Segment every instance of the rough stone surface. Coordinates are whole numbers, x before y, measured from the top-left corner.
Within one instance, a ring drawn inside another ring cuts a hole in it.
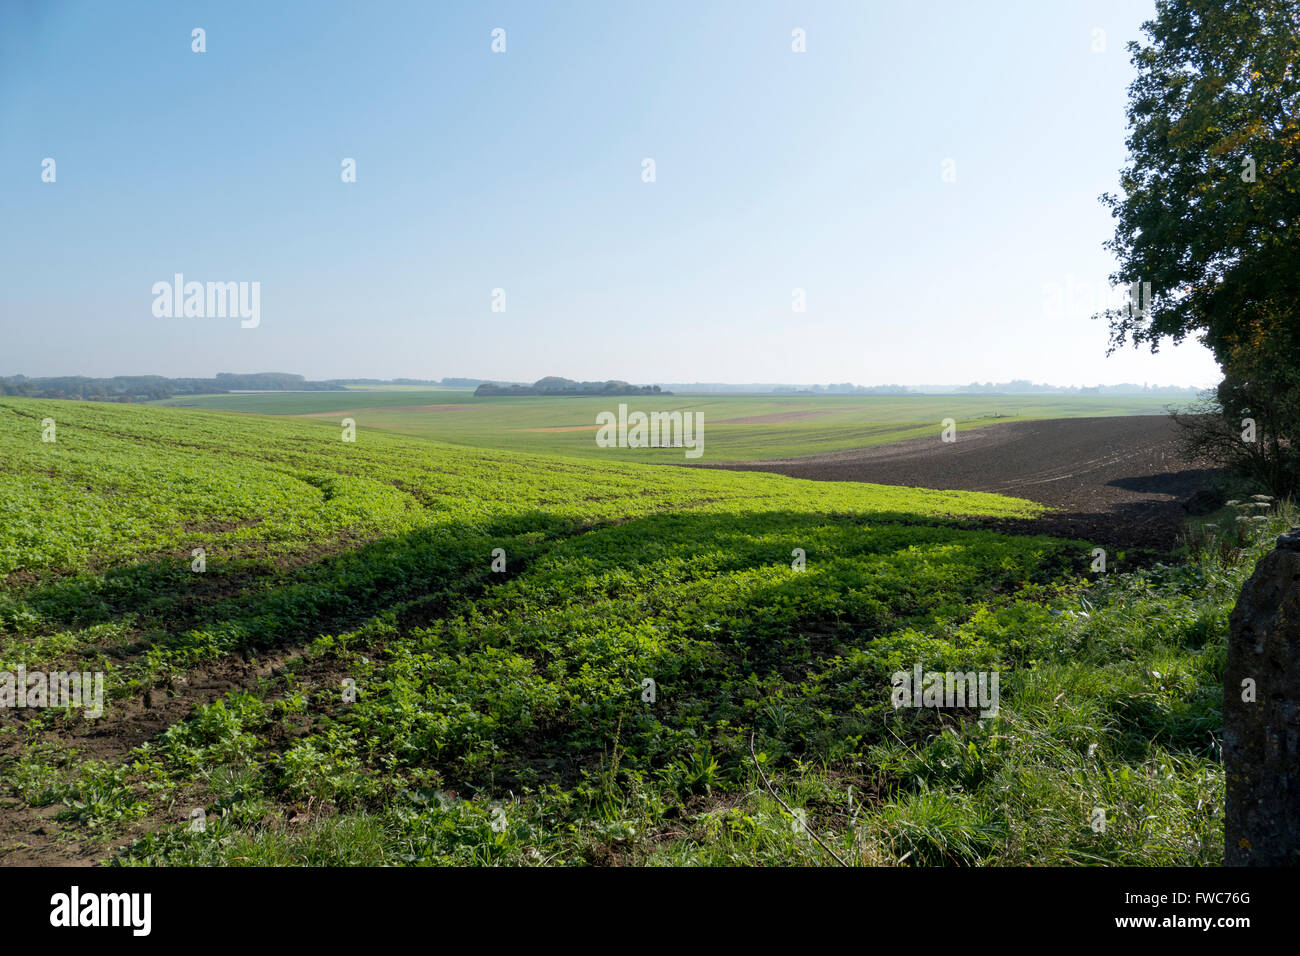
[[[1232,615],[1225,679],[1223,754],[1226,778],[1225,864],[1232,866],[1300,866],[1300,528],[1279,537],[1279,548],[1264,555],[1244,587]],[[1255,702],[1243,701],[1243,681],[1254,680]]]

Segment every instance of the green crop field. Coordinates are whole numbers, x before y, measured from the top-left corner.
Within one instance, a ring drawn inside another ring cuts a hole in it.
[[[1223,776],[1217,753],[1227,612],[1265,533],[1193,551],[1187,563],[1097,577],[1087,570],[1091,543],[1009,532],[1042,507],[994,495],[825,482],[476,448],[463,432],[435,442],[360,415],[354,442],[330,419],[3,398],[0,402],[0,671],[103,673],[104,715],[92,721],[73,708],[6,710],[0,718],[0,861],[226,864],[1215,864],[1222,861]],[[893,707],[891,675],[913,669],[1000,674],[997,714]],[[477,402],[446,420],[476,415],[499,430],[592,410],[587,400]],[[365,395],[222,396],[220,403],[288,415],[325,400],[382,413]],[[730,416],[782,407],[777,399],[723,399]],[[925,400],[917,419],[962,412],[952,400]],[[858,415],[869,403],[825,400],[833,415]],[[994,403],[970,401],[968,415],[988,415]],[[739,437],[733,447],[756,453],[762,442]]]
[[[369,389],[361,391],[186,396],[159,403],[172,406],[276,415],[313,415],[338,421],[348,415],[360,426],[392,430],[448,443],[559,455],[635,461],[682,462],[682,449],[599,448],[595,443],[597,414],[627,404],[629,411],[698,412],[704,416],[705,438],[702,461],[743,461],[800,457],[939,434],[942,420],[950,417],[963,429],[1016,420],[1165,413],[1169,400],[1143,397],[968,396],[807,396],[691,395],[608,397],[474,397],[471,392],[403,390],[387,392]]]

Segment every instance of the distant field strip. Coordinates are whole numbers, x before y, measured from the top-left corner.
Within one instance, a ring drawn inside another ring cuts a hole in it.
[[[596,414],[627,404],[632,411],[703,412],[705,425],[704,462],[798,458],[922,437],[938,438],[944,418],[953,418],[962,429],[1007,422],[1068,417],[1163,413],[1164,400],[1036,397],[932,396],[730,396],[726,395],[601,397],[508,397],[476,399],[468,392],[402,390],[387,393],[363,391],[185,397],[160,404],[276,415],[347,416],[366,427],[380,428],[453,444],[609,460],[676,463],[682,459],[681,449],[598,448],[594,441]]]

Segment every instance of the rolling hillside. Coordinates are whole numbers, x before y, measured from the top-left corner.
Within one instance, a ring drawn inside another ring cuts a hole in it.
[[[1222,773],[1213,755],[1224,621],[1240,572],[1206,565],[1085,582],[1090,543],[992,531],[981,522],[1034,517],[1042,506],[1006,497],[473,450],[363,427],[346,443],[337,423],[143,407],[0,399],[0,670],[102,672],[104,716],[88,721],[74,709],[0,711],[0,863],[40,860],[191,863],[796,862],[913,863],[1079,862],[1206,863],[1221,855]],[[998,715],[893,708],[890,675],[915,668],[1002,673]],[[1112,828],[1099,836],[1086,822],[1093,806],[1113,807]]]

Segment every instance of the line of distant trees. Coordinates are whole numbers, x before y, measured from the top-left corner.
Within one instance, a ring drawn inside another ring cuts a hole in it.
[[[662,390],[658,385],[635,386],[621,380],[612,380],[601,382],[580,382],[556,376],[547,376],[530,385],[502,385],[487,383],[480,385],[475,391],[475,397],[506,396],[554,396],[558,395],[617,396],[653,394],[673,394]]]
[[[213,378],[169,378],[161,376],[117,376],[109,378],[74,376],[30,378],[23,375],[0,377],[0,395],[36,398],[106,401],[128,403],[160,400],[183,395],[213,394],[249,390],[295,390],[328,391],[341,390],[343,386],[325,382],[310,382],[300,375],[270,372],[245,374],[219,373]]]
[[[345,386],[359,385],[378,386],[390,385],[436,387],[463,389],[471,389],[483,384],[494,384],[494,380],[488,380],[479,378],[445,377],[437,380],[404,378],[386,379],[364,378],[335,379],[327,380],[327,384]],[[521,383],[501,383],[505,384],[523,384]]]
[[[34,377],[19,375],[0,377],[0,396],[129,403],[163,400],[179,396],[227,393],[241,391],[340,391],[351,385],[427,386],[464,389],[475,388],[475,395],[608,395],[673,394],[655,386],[635,386],[623,381],[581,382],[553,376],[543,378],[531,385],[466,378],[444,378],[437,380],[407,379],[336,379],[312,382],[299,374],[267,372],[246,374],[218,373],[214,378],[171,378],[153,375],[100,378],[80,376]]]
[[[955,393],[980,394],[1053,394],[1118,396],[1123,395],[1142,395],[1176,397],[1191,397],[1200,393],[1197,389],[1178,386],[1156,386],[1125,383],[1113,385],[1079,386],[1055,386],[1034,384],[1027,380],[1014,380],[1006,383],[974,383],[956,388]]]
[[[858,386],[851,383],[806,385],[771,383],[729,384],[725,383],[665,383],[661,387],[689,393],[784,394],[788,393],[805,394],[905,395],[916,391],[906,386],[896,385]]]
[[[882,395],[889,396],[951,394],[1014,395],[1024,394],[1104,396],[1151,396],[1177,398],[1193,398],[1200,394],[1200,390],[1191,387],[1142,385],[1131,383],[1089,386],[1057,386],[1033,383],[1027,380],[1014,380],[1003,383],[972,383],[968,385],[928,385],[904,386],[895,384],[862,386],[846,383],[822,385],[773,384],[671,383],[661,386],[686,393],[752,393],[834,395]]]

